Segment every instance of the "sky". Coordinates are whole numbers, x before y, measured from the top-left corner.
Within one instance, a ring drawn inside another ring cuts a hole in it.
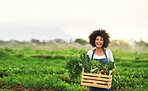
[[[88,37],[91,32],[98,29],[105,29],[107,33],[109,33],[111,39],[133,39],[138,41],[141,39],[147,42],[148,42],[148,36],[147,38],[148,30],[148,0],[0,0],[0,40],[7,40],[11,39],[22,40],[27,40],[33,38],[39,39],[41,40],[45,39],[64,38],[68,40],[72,38],[82,38],[88,41]]]

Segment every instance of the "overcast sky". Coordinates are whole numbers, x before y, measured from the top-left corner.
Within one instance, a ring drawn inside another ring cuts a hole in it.
[[[113,39],[134,39],[139,41],[141,39],[148,42],[148,36],[147,38],[148,30],[148,0],[0,0],[0,40],[16,39],[20,40],[27,39],[31,38],[46,39],[53,37],[53,36],[46,35],[51,33],[52,35],[59,33],[58,32],[58,31],[62,31],[55,37],[59,37],[61,32],[61,36],[64,36],[64,31],[67,35],[66,36],[70,35],[71,36],[75,38],[82,38],[88,40],[88,36],[92,31],[100,28],[105,29],[110,35],[112,40]],[[54,32],[55,29],[56,33],[52,33],[50,32]],[[39,29],[36,32],[35,29]],[[25,31],[31,31],[26,33]],[[67,37],[65,38],[69,38],[71,37]]]

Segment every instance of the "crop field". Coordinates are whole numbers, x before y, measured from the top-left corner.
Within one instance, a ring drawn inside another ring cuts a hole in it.
[[[75,56],[81,51],[87,52],[89,50],[79,49],[70,49],[57,51],[41,50],[36,50],[28,48],[18,49],[13,49],[9,48],[5,47],[7,48],[1,48],[0,51],[0,91],[88,91],[88,87],[80,85],[81,81],[80,77],[77,79],[70,79],[69,74],[66,68],[66,58],[69,56]],[[126,52],[112,51],[114,58],[116,66],[117,67],[114,73],[113,72],[112,89],[114,91],[148,91],[148,54],[140,54],[137,52]]]

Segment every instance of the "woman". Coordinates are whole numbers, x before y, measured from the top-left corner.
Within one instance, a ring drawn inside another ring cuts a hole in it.
[[[113,56],[111,50],[107,49],[104,48],[108,48],[107,47],[110,42],[109,39],[110,37],[106,31],[101,29],[97,30],[96,30],[92,32],[89,36],[89,42],[93,47],[97,47],[93,50],[89,50],[87,54],[91,60],[98,60],[102,63],[104,64],[108,64],[110,60],[111,61],[114,61]],[[89,91],[111,91],[111,88],[109,89],[100,88],[94,87],[89,87]],[[114,63],[115,68],[113,70],[112,68],[112,73],[114,72],[116,68],[115,64]]]

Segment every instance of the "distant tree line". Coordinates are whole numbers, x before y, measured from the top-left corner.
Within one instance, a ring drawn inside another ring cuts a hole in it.
[[[145,41],[141,40],[138,42],[134,40],[126,40],[128,41],[122,40],[112,40],[110,46],[113,47],[119,46],[124,47],[130,47],[143,46],[148,47],[148,43],[144,42]]]
[[[33,43],[31,44],[38,45],[43,44],[43,42],[47,43],[45,44],[60,43],[67,43],[69,42],[67,42],[64,40],[59,38],[57,39],[45,41],[43,41],[45,40],[41,41],[37,39],[32,39],[29,41],[24,41],[12,40],[6,41],[0,40],[0,45],[11,44],[23,44],[21,45],[25,44],[28,44]],[[119,46],[123,47],[138,46],[143,46],[148,47],[148,43],[147,43],[142,40],[141,40],[138,42],[134,40],[130,40],[126,41],[122,40],[112,40],[110,44],[111,47],[115,47]],[[77,43],[83,46],[84,45],[88,45],[89,43],[89,42],[83,39],[79,38],[77,39],[73,40],[75,41],[70,40],[69,44],[70,43]]]

